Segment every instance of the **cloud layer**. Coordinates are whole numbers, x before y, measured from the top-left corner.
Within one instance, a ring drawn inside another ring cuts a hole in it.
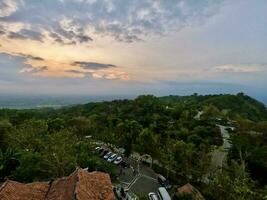
[[[182,29],[182,28],[203,22],[216,12],[222,0],[217,0],[213,1],[207,0],[200,1],[190,0],[186,1],[180,0],[169,0],[165,1],[155,0],[136,0],[132,1],[118,0],[50,0],[43,1],[29,0],[4,0],[0,2],[0,43],[4,42],[0,48],[1,52],[22,58],[22,65],[27,65],[19,72],[28,73],[36,76],[51,77],[77,77],[82,78],[88,76],[92,76],[93,78],[128,80],[130,75],[124,71],[123,66],[116,64],[110,64],[100,60],[105,59],[95,59],[81,51],[77,51],[66,47],[81,48],[90,53],[91,49],[98,45],[94,41],[104,39],[125,44],[134,42],[145,41],[148,36],[163,36]],[[73,50],[74,56],[69,52]]]
[[[216,11],[222,0],[213,0],[215,1],[205,0],[200,1],[190,0],[186,1],[182,0],[169,0],[165,1],[155,0],[136,0],[132,1],[118,0],[100,0],[96,1],[92,0],[48,0],[44,1],[28,0],[2,0],[0,6],[0,22],[5,22],[7,25],[1,28],[1,34],[5,33],[9,38],[16,39],[29,39],[43,41],[46,37],[61,44],[65,44],[88,43],[93,41],[92,35],[96,35],[108,36],[118,41],[127,42],[141,41],[149,34],[164,35],[172,31],[176,31],[196,23],[202,22]],[[21,23],[22,27],[15,31],[11,31],[12,23]]]

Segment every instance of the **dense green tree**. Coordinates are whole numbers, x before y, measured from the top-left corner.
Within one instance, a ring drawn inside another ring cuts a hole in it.
[[[73,118],[68,121],[68,125],[72,127],[77,135],[78,136],[85,137],[83,136],[90,135],[90,131],[89,133],[90,127],[90,122],[88,118],[84,117],[75,117]]]
[[[138,137],[142,129],[142,127],[137,121],[133,120],[129,121],[129,120],[124,121],[126,122],[122,122],[117,125],[117,129],[120,135],[121,139],[120,141],[122,146],[123,147],[125,148],[125,152],[126,156],[128,156],[132,153],[133,149],[133,145],[135,144]]]
[[[139,152],[142,154],[147,154],[151,155],[153,159],[159,158],[159,138],[158,136],[154,134],[152,130],[148,128],[142,130],[137,139],[136,144],[138,152]]]
[[[248,174],[245,170],[245,166],[241,164],[241,165],[237,164],[236,162],[232,162],[230,166],[228,168],[221,171],[217,171],[212,175],[211,175],[209,184],[207,188],[206,195],[209,199],[220,200],[228,199],[231,200],[257,200],[263,199],[263,197],[260,193],[256,192],[255,191],[255,184],[250,178]]]
[[[0,148],[0,181],[4,179],[5,177],[10,175],[12,171],[14,171],[19,164],[18,157],[19,157],[19,153],[16,150],[8,148],[4,150],[1,150]]]
[[[48,127],[48,129],[50,132],[54,132],[59,131],[65,128],[66,125],[64,120],[60,118],[57,118],[53,119],[49,119],[47,123]]]
[[[24,151],[23,153],[22,151],[19,160],[20,165],[13,171],[10,177],[11,179],[22,182],[30,182],[44,179],[48,178],[53,177],[53,174],[50,172],[46,162],[45,161],[42,157],[40,153],[36,152],[28,151]]]
[[[5,148],[7,146],[6,142],[7,134],[11,129],[12,127],[11,122],[10,124],[8,120],[0,120],[0,150]]]

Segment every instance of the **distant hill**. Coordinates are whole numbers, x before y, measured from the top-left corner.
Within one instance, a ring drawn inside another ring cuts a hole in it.
[[[178,103],[193,104],[197,104],[200,108],[204,106],[205,105],[213,105],[217,107],[218,109],[223,110],[228,110],[231,117],[235,117],[240,116],[255,121],[259,121],[266,120],[267,118],[267,110],[265,105],[257,100],[249,96],[242,93],[238,93],[237,95],[226,94],[210,95],[200,95],[196,94],[188,96],[172,96],[174,95],[168,96],[160,97],[161,100],[167,103]]]

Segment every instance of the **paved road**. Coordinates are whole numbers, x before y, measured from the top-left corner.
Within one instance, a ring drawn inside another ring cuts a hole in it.
[[[212,156],[211,163],[212,167],[217,168],[221,168],[225,162],[227,157],[228,151],[231,146],[230,141],[229,143],[230,137],[230,136],[227,130],[225,129],[230,128],[222,125],[218,125],[218,126],[220,129],[221,134],[223,139],[223,143],[222,147],[220,147],[216,149],[212,152]]]
[[[227,130],[225,129],[230,128],[225,126],[219,125],[218,125],[220,129],[222,137],[223,137],[223,148],[225,151],[229,151],[228,150],[231,146],[230,141],[229,143],[230,137],[230,136]]]

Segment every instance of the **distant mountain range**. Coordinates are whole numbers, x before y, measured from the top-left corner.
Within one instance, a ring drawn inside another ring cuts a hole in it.
[[[60,95],[28,95],[6,95],[8,94],[1,95],[0,93],[0,108],[8,108],[19,109],[36,108],[49,107],[58,108],[64,106],[74,105],[78,104],[82,104],[90,102],[108,101],[111,100],[123,98],[132,98],[134,97],[126,96],[94,96],[88,96],[80,95],[82,96]]]
[[[98,95],[94,96],[84,95],[77,96],[69,95],[16,95],[0,94],[0,108],[26,109],[29,108],[37,108],[48,107],[59,108],[63,106],[67,106],[80,104],[84,104],[90,102],[95,102],[108,101],[118,99],[133,99],[138,95],[131,95],[133,96],[127,95],[115,96],[109,95],[111,96],[102,96]],[[182,100],[193,100],[202,101],[207,103],[212,100],[223,98],[218,95],[198,95],[198,98],[191,98],[195,95],[187,96],[169,95],[171,96],[166,96],[160,98],[171,101]],[[261,101],[267,106],[267,97],[265,98],[261,98]]]

